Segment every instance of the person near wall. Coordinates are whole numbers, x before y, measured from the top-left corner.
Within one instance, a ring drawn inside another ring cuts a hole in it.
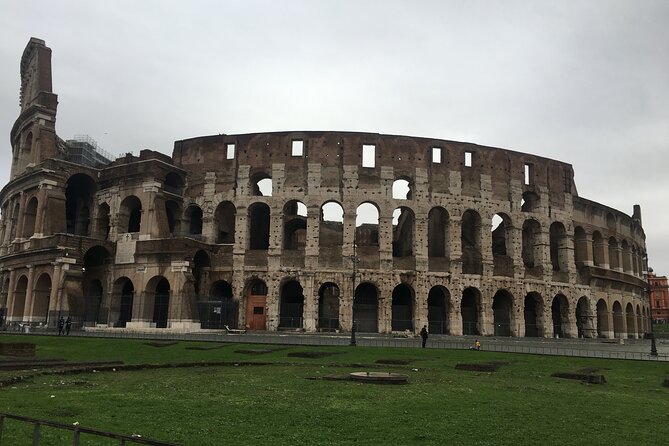
[[[422,339],[422,348],[425,348],[429,333],[428,335],[427,325],[424,325],[420,332],[420,335]]]

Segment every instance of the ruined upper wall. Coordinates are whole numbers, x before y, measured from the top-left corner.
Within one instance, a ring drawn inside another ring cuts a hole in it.
[[[31,38],[22,55],[20,66],[21,82],[20,99],[21,111],[25,111],[39,97],[40,93],[52,93],[51,51],[42,39]]]
[[[352,132],[303,132],[283,132],[205,136],[175,142],[173,157],[174,163],[197,176],[209,171],[221,172],[221,176],[234,176],[238,166],[250,166],[250,174],[271,173],[273,164],[284,164],[288,181],[295,186],[308,186],[308,164],[320,164],[324,181],[333,186],[339,185],[343,178],[344,166],[349,170],[356,165],[360,185],[377,183],[380,179],[382,167],[392,167],[394,178],[415,178],[417,169],[423,169],[427,174],[432,192],[450,193],[450,174],[460,172],[463,195],[480,196],[482,174],[490,177],[494,199],[508,200],[511,194],[511,184],[513,180],[525,185],[524,189],[539,192],[540,188],[548,192],[551,202],[558,206],[563,203],[565,192],[577,196],[572,166],[566,163],[529,154],[468,143],[427,138]],[[373,145],[375,149],[374,168],[362,167],[362,145]],[[303,141],[303,156],[292,156],[292,141]],[[228,144],[234,144],[234,159],[227,159]],[[433,147],[440,150],[440,162],[433,162]],[[525,170],[529,168],[529,181],[525,181]],[[471,166],[466,165],[466,159],[471,159]]]

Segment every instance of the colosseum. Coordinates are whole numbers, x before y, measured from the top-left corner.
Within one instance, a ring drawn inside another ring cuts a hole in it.
[[[52,92],[51,51],[42,40],[32,38],[20,61],[20,113],[11,131],[12,160],[10,180],[1,191],[0,266],[1,282],[0,310],[5,324],[53,327],[60,316],[71,317],[75,327],[90,330],[162,330],[185,331],[233,329],[326,331],[415,332],[426,324],[432,334],[555,337],[639,337],[649,330],[649,307],[646,289],[646,246],[639,205],[631,215],[578,196],[571,164],[529,154],[449,140],[353,132],[305,131],[203,136],[176,141],[171,157],[149,149],[109,161],[90,140],[60,140],[55,131],[57,96]]]

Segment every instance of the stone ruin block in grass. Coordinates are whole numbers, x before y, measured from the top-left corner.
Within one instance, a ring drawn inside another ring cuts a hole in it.
[[[606,383],[605,375],[597,374],[578,373],[560,372],[556,372],[550,376],[563,379],[568,379],[579,380],[587,383],[594,384],[602,384]]]

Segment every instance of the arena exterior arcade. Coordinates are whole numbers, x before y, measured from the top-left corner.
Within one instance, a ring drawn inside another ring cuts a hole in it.
[[[51,88],[51,51],[42,40],[32,38],[21,57],[20,113],[11,131],[12,161],[10,182],[1,190],[0,267],[0,309],[7,324],[55,325],[59,316],[72,317],[75,326],[93,330],[220,330],[225,326],[255,330],[350,331],[354,318],[359,332],[417,332],[426,323],[432,334],[561,337],[637,338],[649,331],[650,308],[646,291],[645,237],[638,205],[631,215],[578,196],[570,164],[525,153],[447,140],[353,132],[309,131],[202,136],[175,142],[172,157],[148,149],[110,161],[101,156],[84,159],[77,141],[64,141],[55,134],[57,99]]]

